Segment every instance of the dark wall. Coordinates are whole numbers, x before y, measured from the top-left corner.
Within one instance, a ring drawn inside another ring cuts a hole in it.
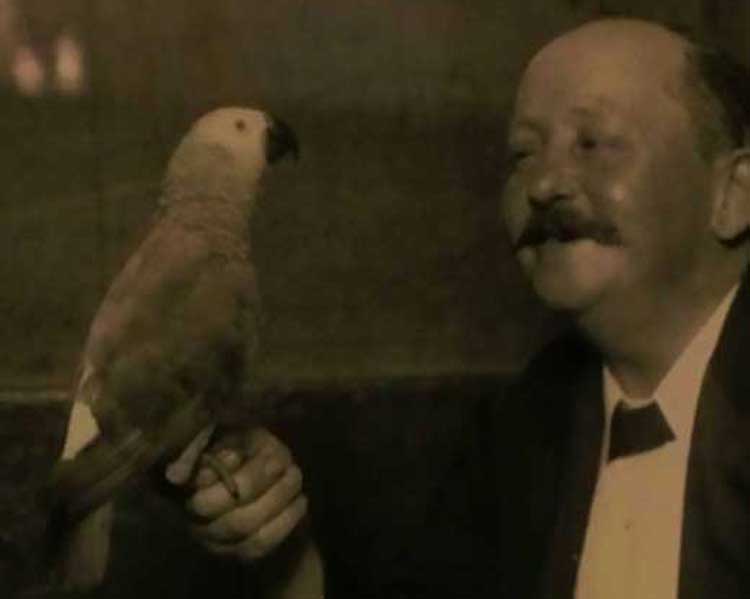
[[[108,1],[77,0],[54,4],[31,0],[17,3],[30,41],[43,55],[58,31],[71,30],[86,48],[88,92],[82,96],[22,98],[8,86],[0,94],[0,323],[0,385],[64,385],[70,378],[93,311],[138,229],[143,227],[155,203],[162,168],[173,145],[191,120],[206,109],[225,103],[257,104],[285,117],[297,129],[304,149],[299,165],[282,165],[272,176],[252,229],[266,316],[267,372],[281,378],[296,378],[514,370],[550,329],[550,321],[523,286],[504,239],[497,219],[504,129],[516,76],[533,49],[552,34],[604,6],[622,5],[644,15],[667,13],[733,31],[739,47],[745,44],[734,20],[714,2],[614,2],[527,0],[520,2],[437,0],[390,1],[302,0],[190,2],[186,0]]]

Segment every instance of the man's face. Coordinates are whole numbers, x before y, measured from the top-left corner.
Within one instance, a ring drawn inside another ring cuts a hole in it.
[[[696,271],[707,248],[716,242],[710,230],[711,167],[698,153],[695,127],[683,102],[683,52],[678,39],[653,27],[598,24],[587,26],[553,42],[535,57],[522,80],[510,129],[511,171],[502,202],[505,222],[521,265],[541,298],[552,307],[581,313],[609,300],[627,304],[648,295],[658,299],[669,286]]]

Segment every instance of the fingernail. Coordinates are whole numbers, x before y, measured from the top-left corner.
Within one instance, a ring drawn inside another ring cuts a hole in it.
[[[266,462],[265,466],[264,471],[267,476],[276,476],[280,474],[284,470],[284,466],[282,462],[276,458],[272,458]]]

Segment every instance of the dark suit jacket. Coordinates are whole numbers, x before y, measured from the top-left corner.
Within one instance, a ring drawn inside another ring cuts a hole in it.
[[[502,574],[503,586],[511,597],[571,597],[595,482],[602,436],[603,410],[600,358],[582,342],[568,337],[537,359],[506,403],[493,406],[490,420],[493,430],[485,435],[484,451],[492,454],[491,467],[495,481],[513,480],[512,489],[498,489],[500,511],[498,530],[501,565],[514,564]],[[679,599],[750,598],[750,285],[743,284],[731,309],[701,387],[688,465],[680,561]]]
[[[467,432],[467,444],[441,488],[433,508],[421,524],[402,534],[388,561],[379,564],[382,576],[376,597],[514,598],[565,599],[573,596],[575,579],[598,469],[603,423],[600,356],[575,335],[568,335],[556,342],[535,359],[518,382],[505,392],[484,390],[482,398],[467,398],[475,413],[472,430]],[[750,285],[744,283],[729,314],[701,388],[688,464],[679,581],[679,599],[747,599],[750,595]]]

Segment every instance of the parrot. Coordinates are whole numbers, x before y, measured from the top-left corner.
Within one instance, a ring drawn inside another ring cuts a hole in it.
[[[90,325],[72,390],[72,404],[65,446],[49,480],[50,528],[59,540],[57,576],[66,589],[88,589],[100,583],[106,574],[115,495],[159,464],[166,464],[166,478],[184,479],[184,469],[195,470],[198,464],[211,467],[233,496],[237,496],[236,484],[221,464],[206,451],[218,427],[235,424],[239,415],[252,412],[252,396],[246,392],[257,366],[260,302],[251,254],[250,220],[266,169],[288,154],[298,159],[299,145],[295,132],[281,120],[253,107],[224,107],[210,111],[195,121],[168,160],[157,210],[143,238],[109,286]]]

